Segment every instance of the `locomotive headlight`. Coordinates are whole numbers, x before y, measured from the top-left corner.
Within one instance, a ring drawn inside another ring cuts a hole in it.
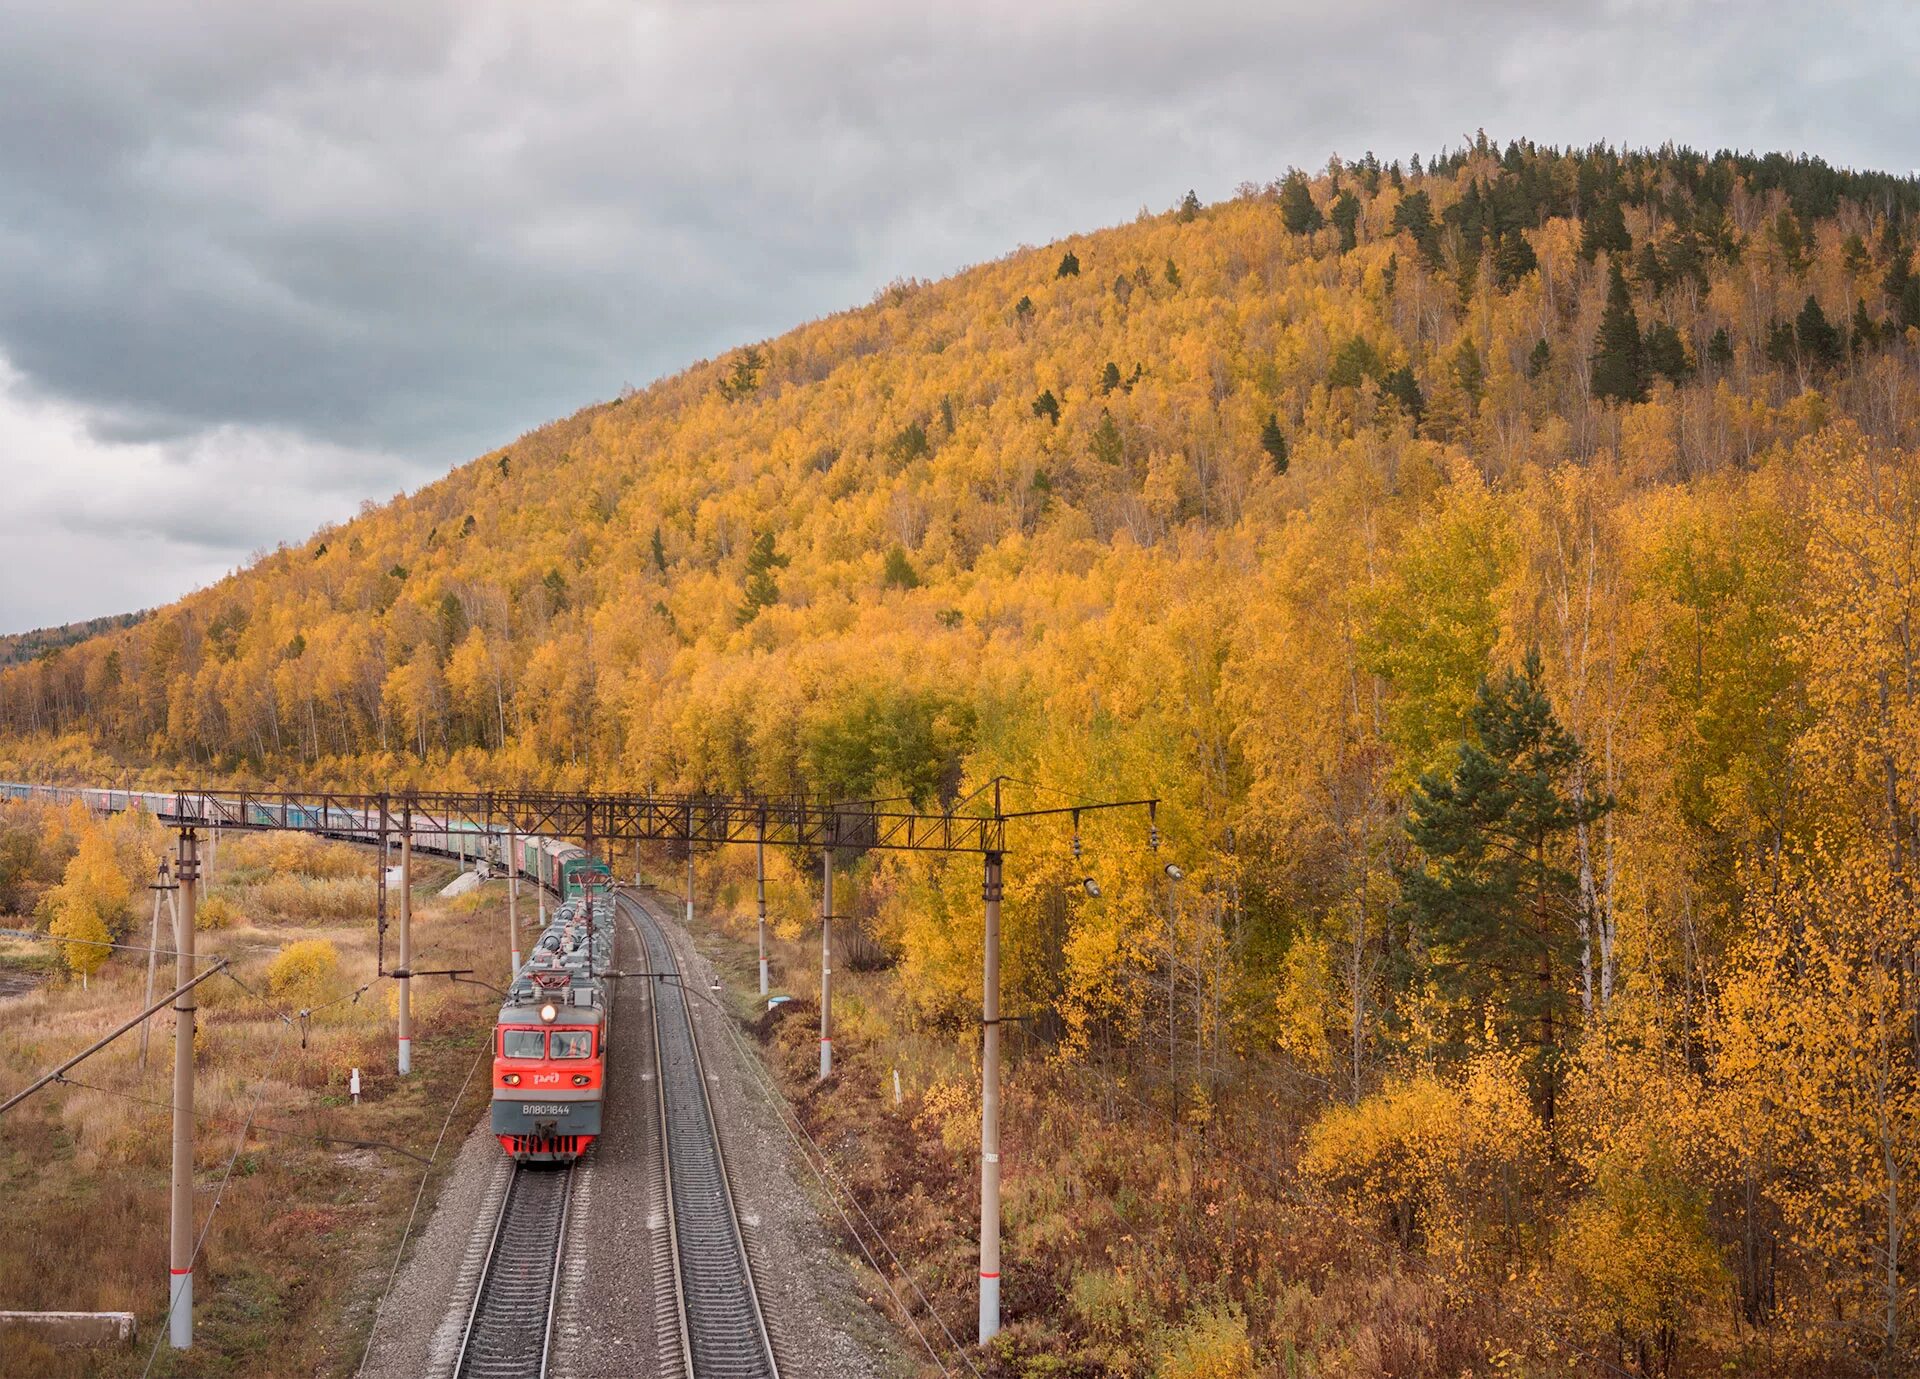
[[[543,1022],[550,1023],[556,1019],[557,1015],[556,1007],[550,1002],[541,1007],[540,1016]]]
[[[573,1086],[582,1087],[587,1086],[590,1082],[590,1077],[585,1074],[574,1074],[572,1077]]]
[[[505,1085],[512,1086],[518,1086],[521,1081],[521,1076],[517,1073],[507,1073],[502,1075],[502,1080]]]

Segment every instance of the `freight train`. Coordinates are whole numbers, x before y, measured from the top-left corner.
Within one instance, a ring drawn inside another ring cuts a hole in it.
[[[495,1020],[491,1127],[506,1153],[517,1161],[568,1162],[584,1153],[602,1130],[611,1011],[607,985],[614,939],[612,879],[608,862],[563,839],[534,835],[515,837],[515,869],[553,894],[558,904],[530,956],[515,975]],[[227,827],[297,829],[364,843],[379,838],[379,811],[283,802],[222,800],[222,823]],[[500,836],[470,823],[414,813],[411,831],[414,849],[484,864],[504,862]],[[0,798],[79,800],[100,814],[142,808],[157,815],[174,813],[180,797],[172,793],[59,787],[0,781]],[[400,818],[388,814],[388,838],[401,834]]]

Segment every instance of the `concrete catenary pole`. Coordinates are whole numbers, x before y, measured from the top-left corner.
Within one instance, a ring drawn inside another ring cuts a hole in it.
[[[1001,1259],[1000,1254],[1000,951],[1003,860],[1000,852],[985,853],[982,1023],[983,1037],[981,1140],[981,1190],[979,1340],[983,1345],[1000,1330]]]
[[[686,863],[685,892],[685,924],[690,928],[694,919],[694,893],[695,889],[694,860],[691,841],[689,839]]]
[[[823,879],[820,1010],[820,1047],[819,1078],[825,1080],[832,1072],[831,1012],[832,928],[834,914],[832,852],[828,849],[822,852]]]
[[[154,899],[143,1008],[153,1006],[154,1000],[153,994],[156,978],[162,904],[168,906],[173,925],[177,928],[177,904],[173,903],[173,893],[176,888],[171,881],[171,870],[164,857],[159,865],[157,882],[153,885]],[[146,1068],[148,1062],[151,1020],[147,1019],[141,1024],[139,1061],[142,1069]]]
[[[509,822],[506,835],[508,890],[508,914],[509,946],[511,958],[510,981],[517,975],[522,960],[519,945],[517,913],[518,867],[514,826]]]
[[[411,1038],[412,1022],[410,1005],[412,848],[413,828],[411,810],[409,806],[403,813],[401,848],[401,878],[398,939],[397,980],[398,1029],[397,1072],[405,1076],[411,1072]]]
[[[175,1064],[173,1093],[169,1297],[169,1333],[172,1349],[190,1349],[193,1332],[193,1263],[194,1245],[193,1176],[194,1037],[197,1001],[193,989],[182,989],[175,1002]],[[180,829],[176,873],[180,888],[175,930],[177,984],[183,988],[193,979],[198,872],[197,835],[192,827]]]
[[[756,844],[759,992],[761,998],[769,994],[769,967],[766,938],[767,905],[766,900],[765,829],[764,820]]]

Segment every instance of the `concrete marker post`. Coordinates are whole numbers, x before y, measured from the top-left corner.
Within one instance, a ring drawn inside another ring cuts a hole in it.
[[[1001,1213],[1000,1116],[1000,948],[1003,883],[1002,854],[988,851],[985,855],[982,1025],[983,1031],[981,1143],[981,1191],[979,1341],[984,1345],[1000,1330],[1001,1280],[1000,1221]]]
[[[193,1337],[193,1257],[194,1253],[193,1160],[194,1042],[197,1001],[192,989],[183,989],[175,1001],[175,1064],[173,1092],[169,1293],[169,1336],[172,1349],[190,1349]],[[182,900],[176,911],[176,983],[184,988],[195,976],[195,931],[198,874],[197,833],[189,826],[180,828],[176,874]]]
[[[508,923],[511,964],[509,983],[516,976],[522,961],[519,945],[517,913],[518,869],[515,853],[515,832],[511,822],[507,830]]]
[[[413,826],[410,806],[403,810],[401,849],[401,893],[400,897],[397,972],[397,1073],[404,1076],[411,1073],[411,1036],[412,1022],[410,1001],[412,860]]]
[[[830,1030],[832,958],[833,890],[832,854],[830,848],[822,852],[823,880],[820,1015],[820,1048],[819,1079],[824,1080],[832,1074],[832,1046]]]

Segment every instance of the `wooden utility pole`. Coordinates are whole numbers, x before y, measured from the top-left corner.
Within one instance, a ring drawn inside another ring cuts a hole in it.
[[[412,1023],[410,1002],[412,853],[413,829],[411,805],[403,808],[401,850],[401,878],[397,967],[396,971],[398,1016],[397,1074],[406,1075],[411,1073],[411,1037]]]
[[[830,1031],[832,959],[833,891],[832,851],[826,848],[822,854],[823,882],[821,953],[820,1016],[820,1057],[818,1078],[824,1080],[832,1073],[832,1045]]]
[[[985,853],[983,889],[984,911],[982,1023],[981,1198],[979,1340],[984,1346],[1000,1329],[1001,1262],[1000,1253],[1001,1183],[1000,1160],[1000,957],[1003,857],[999,852]]]
[[[197,1000],[189,984],[193,978],[198,875],[197,834],[193,827],[183,827],[179,834],[177,874],[181,902],[176,909],[176,977],[180,991],[175,1001],[175,1066],[173,1087],[169,1297],[169,1336],[173,1349],[189,1349],[193,1334],[193,1259],[194,1253],[193,1166],[194,1038]]]

